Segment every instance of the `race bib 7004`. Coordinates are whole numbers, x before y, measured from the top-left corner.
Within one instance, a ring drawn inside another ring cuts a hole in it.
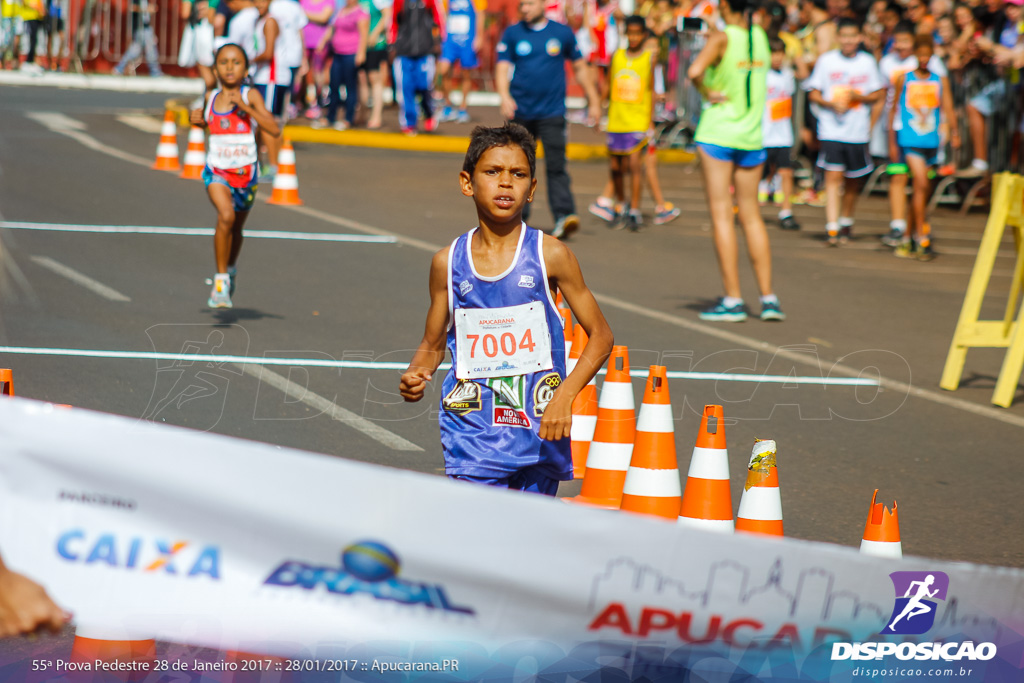
[[[455,310],[456,350],[457,354],[456,375],[457,379],[473,379],[516,376],[554,368],[551,351],[551,337],[547,322],[545,306],[541,301],[516,306],[497,308],[460,308]]]

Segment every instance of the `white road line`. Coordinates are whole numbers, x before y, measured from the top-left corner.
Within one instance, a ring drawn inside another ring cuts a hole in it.
[[[25,115],[53,131],[72,138],[89,148],[132,163],[148,167],[153,163],[149,160],[111,147],[84,132],[87,127],[83,122],[71,118],[58,112],[30,112]]]
[[[651,319],[658,320],[706,335],[725,339],[747,348],[776,354],[825,374],[826,370],[818,359],[811,359],[802,354],[791,352],[758,339],[733,333],[612,297],[594,293],[598,299],[607,305]],[[880,386],[935,403],[1023,428],[1024,418],[1013,414],[1004,409],[981,405],[934,390],[925,389],[882,377],[879,381]],[[338,225],[370,234],[393,236],[400,243],[429,252],[439,251],[444,246],[401,235],[304,206],[290,206],[286,208]],[[81,131],[51,128],[77,140],[88,147],[118,158],[148,167],[150,162],[139,157],[111,149]],[[836,363],[828,369],[832,373],[846,374],[859,379],[860,371]],[[40,113],[26,114],[36,119]]]
[[[81,225],[20,222],[14,221],[0,221],[0,228],[48,231],[112,234],[148,234],[210,237],[214,235],[214,228],[190,228],[150,226]],[[282,239],[286,240],[372,243],[397,243],[395,236],[377,236],[361,234],[342,234],[255,230],[245,230],[245,238]]]
[[[159,134],[162,129],[162,121],[148,115],[136,114],[122,114],[116,116],[115,120],[146,133],[155,134]]]
[[[131,298],[114,289],[59,262],[45,256],[32,256],[31,260],[41,266],[109,300],[119,302],[130,302]]]
[[[393,433],[315,393],[260,365],[240,364],[239,367],[247,374],[281,391],[290,397],[324,413],[329,414],[334,420],[345,423],[356,430],[394,450],[422,452],[424,449],[398,435]]]
[[[230,363],[238,365],[252,365],[374,370],[403,371],[408,367],[408,363],[299,358],[254,357],[205,354],[193,354],[85,349],[72,349],[0,346],[0,354],[63,356],[105,358],[132,360],[155,360]],[[726,381],[828,386],[879,386],[878,380],[860,377],[838,377],[769,375],[679,371],[667,371],[668,379],[683,379],[695,381]],[[649,372],[642,369],[631,369],[631,377],[646,378]],[[446,371],[452,366],[448,363],[442,363],[437,370]],[[606,375],[606,369],[601,369],[597,375]]]

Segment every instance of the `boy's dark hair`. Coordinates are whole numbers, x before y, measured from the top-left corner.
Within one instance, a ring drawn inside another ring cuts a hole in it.
[[[635,14],[626,18],[625,23],[625,30],[628,30],[630,26],[638,26],[645,31],[647,30],[645,18]]]
[[[886,5],[885,10],[892,12],[902,19],[904,15],[904,10],[903,6],[894,0],[890,0]]]
[[[786,47],[785,43],[781,38],[777,37],[771,37],[769,40],[769,44],[770,52],[774,53],[779,52],[786,53]]]
[[[470,143],[464,161],[463,170],[472,176],[476,166],[484,152],[494,147],[518,146],[525,154],[529,163],[531,178],[536,177],[536,145],[534,139],[524,127],[507,120],[504,125],[499,127],[492,127],[476,126],[472,132]]]
[[[893,31],[893,35],[900,34],[906,34],[917,35],[916,25],[911,21],[905,20],[901,20],[895,27]]]
[[[837,31],[844,28],[853,27],[859,32],[862,30],[862,21],[858,18],[845,16],[838,19],[837,24]]]
[[[242,53],[246,68],[248,69],[249,65],[249,59],[247,54],[243,48],[236,43],[229,42],[222,45],[215,50],[214,57],[214,61],[215,65],[220,52],[226,48],[231,47],[238,49]]]

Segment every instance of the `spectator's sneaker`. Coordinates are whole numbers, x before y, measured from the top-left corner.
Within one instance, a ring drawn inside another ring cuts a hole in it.
[[[424,128],[426,132],[431,133],[435,132],[438,127],[438,119],[436,115],[431,117],[424,120]]]
[[[466,109],[461,109],[456,115],[454,121],[460,123],[470,123],[471,121],[470,115]]]
[[[891,228],[888,234],[881,237],[881,240],[883,244],[889,247],[896,248],[900,246],[904,241],[905,237],[905,232],[897,228]]]
[[[307,110],[304,115],[309,119],[315,120],[319,120],[321,116],[321,108],[316,105],[311,105]]]
[[[906,241],[902,241],[894,248],[894,255],[899,258],[914,258],[914,243],[909,240]]]
[[[610,223],[617,219],[617,215],[614,209],[614,205],[610,206],[605,205],[595,200],[588,208],[590,213],[605,221]]]
[[[638,232],[643,222],[642,213],[638,210],[630,210],[625,218],[626,226],[631,232]]]
[[[314,120],[310,123],[311,128],[319,130],[327,128],[329,124],[326,120],[318,118]]]
[[[780,219],[780,225],[783,230],[788,230],[795,231],[800,230],[801,226],[799,224],[796,220],[794,216],[790,215],[784,218]]]
[[[830,234],[827,236],[826,247],[838,247],[840,242],[839,241],[839,234],[837,233],[835,234]]]
[[[290,104],[288,108],[288,119],[289,121],[297,119],[299,117],[298,106],[295,104]]]
[[[557,239],[566,239],[579,228],[579,217],[573,214],[561,217],[557,220],[551,235]]]
[[[781,310],[779,303],[776,300],[771,302],[763,302],[760,317],[761,321],[781,321],[785,320],[785,315]]]
[[[718,304],[699,313],[699,318],[703,320],[712,321],[739,322],[745,321],[748,316],[745,304],[741,303],[731,307],[726,307],[723,302],[723,299],[719,299]]]
[[[927,262],[935,259],[936,255],[931,245],[919,247],[917,251],[916,256],[919,261]]]
[[[672,203],[666,203],[660,208],[656,209],[654,220],[654,225],[661,225],[669,222],[675,219],[681,214],[681,210],[673,205]]]
[[[803,203],[810,206],[821,207],[825,206],[826,200],[824,192],[818,192],[812,189],[806,189],[803,194]]]
[[[450,122],[455,121],[456,117],[455,111],[450,105],[446,105],[443,109],[440,115],[439,120],[442,122]]]
[[[758,202],[761,207],[767,204],[769,200],[769,193],[766,191],[758,191]]]
[[[333,129],[337,131],[345,131],[350,128],[350,124],[346,120],[342,119],[335,122],[332,126]]]
[[[407,135],[405,136],[413,137],[417,135],[417,129],[413,127],[402,127],[401,130],[402,134]]]
[[[218,274],[215,278],[208,300],[208,306],[211,308],[232,308],[232,303],[230,293],[230,277],[225,274]]]
[[[773,195],[773,202],[777,205],[782,205],[785,199],[785,195],[784,192],[780,191],[775,191]]]
[[[842,226],[839,231],[838,240],[839,244],[844,245],[848,243],[851,238],[852,234],[852,226]]]

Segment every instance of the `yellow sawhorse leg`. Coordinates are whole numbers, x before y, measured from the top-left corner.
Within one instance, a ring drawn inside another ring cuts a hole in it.
[[[1009,408],[1012,402],[1024,367],[1024,327],[1019,316],[1021,291],[1024,284],[1024,237],[1021,226],[1014,226],[1014,233],[1017,255],[1010,295],[1004,322],[1006,334],[1010,336],[1010,341],[992,398],[992,403],[999,406]]]

